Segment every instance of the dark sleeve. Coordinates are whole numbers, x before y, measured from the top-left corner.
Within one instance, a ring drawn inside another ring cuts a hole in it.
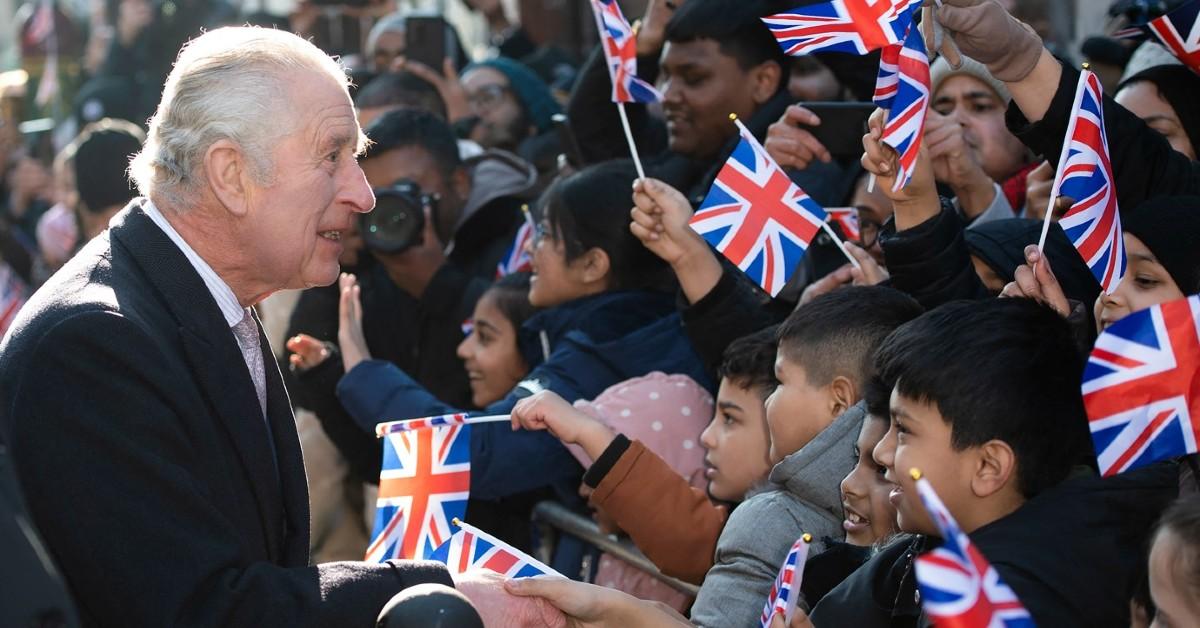
[[[382,606],[401,588],[422,582],[450,583],[445,568],[431,563],[337,563],[289,568],[248,557],[243,532],[213,501],[211,481],[202,472],[209,463],[193,445],[194,431],[220,429],[212,424],[195,425],[194,400],[178,387],[190,375],[138,326],[114,313],[94,312],[69,317],[50,330],[28,357],[27,376],[13,387],[9,404],[14,465],[30,499],[30,512],[67,577],[82,613],[99,625],[154,626],[183,624],[191,626],[247,626],[276,625],[322,627],[371,624]],[[133,544],[116,542],[112,539],[138,540]]]
[[[567,113],[570,125],[586,162],[590,164],[617,158],[630,158],[629,149],[616,106],[612,101],[612,82],[602,50],[597,46],[582,67],[567,104]],[[650,116],[644,104],[628,103],[625,108],[640,156],[645,159],[666,149],[666,126]],[[651,64],[643,58],[639,58],[639,67]],[[644,70],[642,78],[650,80]]]
[[[739,271],[725,263],[721,256],[723,273],[719,281],[709,293],[695,303],[684,307],[682,314],[685,330],[692,345],[703,360],[707,369],[714,371],[720,363],[725,349],[735,340],[781,321],[787,316],[788,308],[773,299]]]
[[[943,199],[940,213],[915,227],[881,237],[881,243],[890,277],[890,285],[912,296],[927,310],[950,301],[964,299],[982,299],[990,296],[975,272],[964,237],[962,221],[950,205]]]
[[[1129,212],[1146,199],[1157,196],[1200,195],[1200,164],[1175,151],[1161,134],[1151,128],[1140,118],[1105,95],[1104,104],[1104,120],[1120,210]],[[1028,147],[1056,165],[1060,157],[1070,118],[1080,72],[1064,66],[1061,81],[1046,113],[1039,122],[1030,122],[1015,104],[1010,105],[1007,114],[1007,126]]]
[[[421,309],[426,316],[437,318],[447,318],[458,323],[470,317],[475,304],[491,284],[489,281],[472,275],[452,263],[446,262],[436,271],[420,298]],[[457,324],[453,329],[458,330]]]
[[[618,434],[587,470],[583,478],[585,484],[594,489],[598,486],[630,447],[631,442],[624,434]]]

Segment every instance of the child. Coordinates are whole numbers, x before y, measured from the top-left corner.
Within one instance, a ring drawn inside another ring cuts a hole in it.
[[[1200,541],[1200,501],[1193,496],[1179,499],[1164,513],[1155,533],[1149,560],[1149,567],[1151,596],[1156,608],[1153,626],[1165,628],[1200,625],[1200,579],[1197,568],[1200,560],[1196,544]]]
[[[526,429],[548,429],[565,443],[578,444],[594,462],[584,476],[584,483],[592,489],[590,503],[621,528],[663,573],[699,585],[710,567],[717,540],[728,515],[728,506],[712,502],[637,440],[617,434],[598,421],[573,408],[548,391],[518,402],[513,411],[513,421]],[[763,402],[775,387],[776,329],[772,327],[734,341],[727,350],[717,374],[721,377],[714,416],[699,438],[706,451],[708,494],[715,500],[736,504],[757,484],[762,483],[771,467],[767,457],[769,439]]]
[[[890,428],[873,452],[875,460],[887,469],[885,477],[898,485],[890,494],[900,530],[921,536],[887,546],[826,596],[810,613],[815,627],[919,625],[922,619],[911,563],[916,554],[937,544],[925,536],[937,534],[915,491],[909,469],[920,468],[953,516],[1030,612],[1038,626],[1128,626],[1128,599],[1136,555],[1119,549],[1133,545],[1149,531],[1154,516],[1175,493],[1173,466],[1155,466],[1103,480],[1095,477],[1091,443],[1079,388],[1083,363],[1075,348],[1068,323],[1050,309],[1021,298],[947,304],[898,329],[880,348],[875,363],[882,381],[893,382]]]
[[[775,371],[780,384],[765,403],[770,435],[769,457],[774,464],[766,490],[746,500],[731,515],[717,543],[713,567],[708,571],[692,611],[693,622],[703,626],[743,626],[760,612],[782,562],[794,541],[805,532],[819,539],[825,537],[841,538],[843,516],[839,483],[853,467],[852,449],[865,413],[859,403],[864,385],[874,372],[870,358],[879,342],[897,327],[920,314],[920,305],[903,294],[885,287],[846,287],[819,297],[795,310],[780,327]]]
[[[529,367],[518,345],[518,330],[537,310],[529,303],[530,273],[514,273],[499,279],[482,294],[474,309],[470,331],[457,348],[457,355],[464,363],[472,393],[472,403],[477,407],[485,407],[501,399],[529,373]]]

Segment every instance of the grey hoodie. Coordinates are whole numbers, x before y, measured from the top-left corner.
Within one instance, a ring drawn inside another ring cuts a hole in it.
[[[855,463],[853,451],[865,413],[865,404],[860,402],[845,412],[810,442],[778,463],[769,474],[765,489],[747,499],[733,511],[718,540],[713,567],[707,573],[691,612],[691,621],[701,627],[722,628],[758,626],[760,615],[782,563],[792,545],[805,532],[817,539],[825,537],[843,538],[840,482],[852,469]],[[802,598],[801,607],[808,608]]]
[[[492,149],[464,160],[464,165],[470,172],[472,188],[455,226],[456,231],[481,209],[492,201],[502,197],[513,197],[526,200],[530,200],[536,197],[537,191],[534,187],[537,181],[537,174],[533,166],[516,155],[502,150]]]

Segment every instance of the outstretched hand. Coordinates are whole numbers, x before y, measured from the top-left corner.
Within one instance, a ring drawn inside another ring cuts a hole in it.
[[[456,589],[469,599],[488,628],[564,628],[569,625],[563,613],[545,600],[535,597],[513,595],[508,590],[506,577],[489,570],[477,569],[453,576]]]
[[[577,409],[559,395],[551,391],[542,391],[517,402],[511,413],[512,429],[547,430],[562,442],[581,445],[587,454],[595,461],[615,437],[615,433],[600,421]]]
[[[923,145],[914,164],[914,171],[908,185],[898,190],[893,189],[898,170],[899,156],[895,150],[883,142],[883,133],[887,112],[879,108],[872,114],[868,122],[869,132],[863,136],[864,153],[860,161],[865,170],[877,178],[876,184],[893,203],[895,210],[895,224],[898,231],[916,226],[940,212],[940,205],[934,180],[932,167],[927,148]]]
[[[307,334],[299,334],[287,340],[286,345],[287,350],[291,352],[289,356],[289,362],[292,367],[302,371],[311,369],[319,365],[329,358],[331,353],[328,347],[322,342]]]
[[[667,628],[692,627],[691,623],[664,604],[643,601],[620,591],[558,577],[539,576],[531,578],[512,579],[506,582],[506,590],[514,595],[541,598],[563,612],[567,618],[567,626],[574,628]]]
[[[339,276],[339,319],[338,340],[345,373],[361,362],[371,358],[362,327],[361,290],[354,275],[345,273]]]

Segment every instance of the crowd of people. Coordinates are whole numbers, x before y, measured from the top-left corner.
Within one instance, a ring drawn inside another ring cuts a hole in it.
[[[1186,3],[1116,1],[1110,30],[1071,50],[1054,3],[1019,0],[942,0],[933,16],[963,56],[932,60],[925,134],[908,185],[896,186],[900,156],[883,140],[884,111],[870,113],[880,53],[787,56],[761,18],[808,2],[789,0],[649,0],[635,28],[638,76],[661,90],[661,103],[614,105],[609,60],[599,46],[584,53],[538,42],[498,0],[463,0],[487,22],[486,46],[468,46],[448,20],[373,1],[335,15],[305,0],[289,18],[240,12],[226,2],[115,0],[78,22],[56,2],[29,2],[18,14],[25,69],[0,74],[0,625],[382,626],[932,626],[913,565],[942,541],[910,470],[919,469],[954,519],[1039,626],[1200,626],[1200,468],[1193,453],[1102,478],[1079,382],[1098,335],[1133,313],[1200,293],[1200,75],[1161,44],[1111,36]],[[509,418],[470,426],[467,521],[568,577],[515,579],[418,560],[365,561],[384,460],[378,422],[458,413]],[[815,237],[784,287],[773,297],[689,225],[741,138],[731,113],[815,203],[852,212]],[[1104,84],[1103,118],[1128,266],[1121,282],[1106,292],[1057,220],[1076,202],[1054,192],[1084,59]],[[546,537],[533,512],[544,501],[593,519],[653,563],[649,572],[569,535]],[[762,614],[785,557],[803,534],[812,537],[791,617]],[[442,64],[421,60],[432,23]],[[403,624],[397,593],[425,603]],[[1200,390],[1183,402],[1184,427],[1200,412]],[[1195,381],[1200,345],[1178,362]]]

